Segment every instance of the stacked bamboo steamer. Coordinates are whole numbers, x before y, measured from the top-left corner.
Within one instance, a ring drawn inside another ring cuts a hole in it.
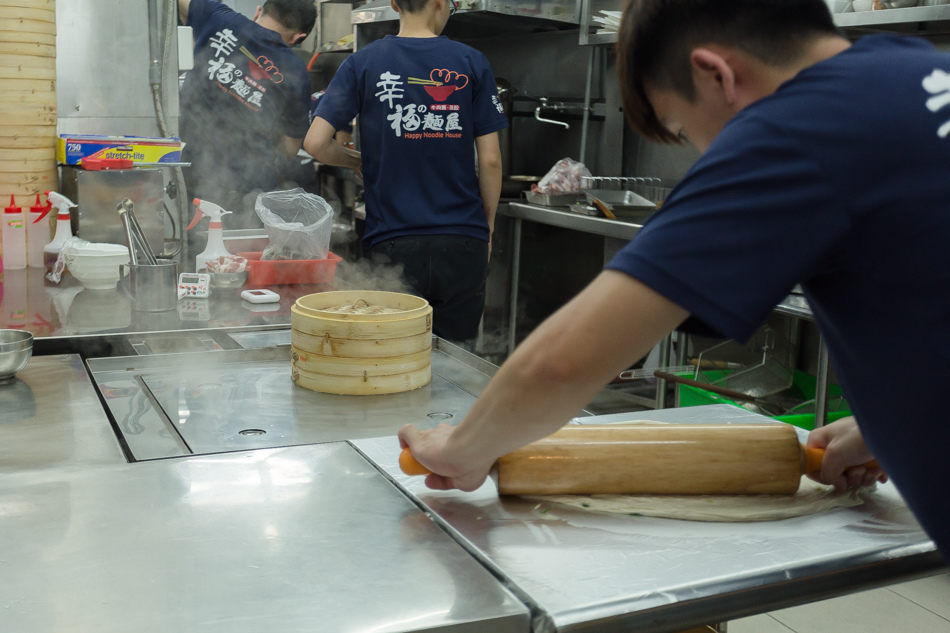
[[[18,204],[24,207],[34,203],[36,193],[59,189],[55,153],[57,125],[55,19],[55,0],[4,0],[0,5],[0,84],[4,88],[0,93],[0,197],[8,202],[10,193],[16,195]]]
[[[352,395],[390,394],[412,390],[428,384],[431,379],[431,352],[432,308],[425,299],[407,294],[377,291],[338,291],[313,294],[299,298],[291,309],[292,381],[298,385],[319,392]]]

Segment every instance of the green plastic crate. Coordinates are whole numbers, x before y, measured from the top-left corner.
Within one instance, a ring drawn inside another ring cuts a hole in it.
[[[725,396],[699,388],[688,385],[676,384],[679,406],[685,407],[715,404],[728,404],[739,407],[738,403]],[[793,384],[788,394],[806,401],[815,397],[817,382],[816,377],[801,371],[796,371],[793,378]],[[789,414],[773,418],[807,430],[813,430],[815,423],[815,414]],[[844,417],[851,415],[849,410],[828,411],[828,423]],[[702,373],[708,380],[717,380],[729,373],[725,371],[707,371]],[[830,385],[828,394],[832,397],[843,395],[841,389],[836,385]]]

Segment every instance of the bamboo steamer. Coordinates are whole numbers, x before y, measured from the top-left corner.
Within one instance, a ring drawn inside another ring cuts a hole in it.
[[[55,21],[55,5],[49,3],[44,7],[27,7],[11,6],[5,3],[0,9],[0,19],[12,19],[17,20],[21,19],[28,20],[37,20],[51,22]]]
[[[396,355],[416,353],[431,350],[431,332],[425,332],[416,335],[387,339],[371,339],[365,340],[342,338],[331,338],[328,334],[322,337],[316,336],[292,329],[291,334],[291,345],[298,350],[326,356],[337,356],[345,358],[371,358],[380,356],[380,350],[385,349],[386,353]]]
[[[0,5],[0,85],[4,86],[0,94],[0,197],[11,195],[30,200],[37,193],[60,189],[55,152],[57,126],[56,79],[56,17],[54,0],[4,0]]]
[[[340,291],[314,294],[299,298],[291,310],[292,378],[296,384],[312,390],[336,394],[363,395],[396,393],[422,387],[431,381],[431,348],[432,308],[425,300],[408,294],[374,291]],[[334,312],[328,309],[354,305],[384,306],[397,312],[368,314]]]
[[[10,136],[6,136],[0,133],[0,148],[11,149],[37,149],[49,147],[55,149],[55,137]]]
[[[55,60],[56,53],[55,46],[33,42],[24,42],[20,43],[12,42],[0,42],[0,54],[7,55],[30,56],[51,58]]]
[[[0,42],[15,43],[36,43],[51,46],[55,46],[56,42],[56,34],[35,33],[5,30],[0,29]]]
[[[431,368],[427,367],[422,370],[389,376],[368,376],[364,379],[355,380],[351,377],[319,374],[315,374],[294,367],[292,371],[292,379],[294,383],[309,390],[340,395],[384,395],[405,392],[420,388],[428,384],[431,380]]]
[[[0,17],[0,31],[47,35],[55,37],[56,31],[55,21],[48,19],[32,19],[6,18]]]

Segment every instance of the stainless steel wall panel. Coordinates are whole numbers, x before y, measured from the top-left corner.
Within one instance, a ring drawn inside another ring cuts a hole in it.
[[[99,0],[62,0],[57,3],[57,74],[59,133],[159,136],[149,79],[148,5],[145,0],[106,2]],[[164,69],[163,84],[165,95],[164,110],[172,134],[177,134],[178,103],[177,32],[172,33],[169,67]],[[172,0],[159,0],[162,17],[170,10],[177,11],[177,3]]]

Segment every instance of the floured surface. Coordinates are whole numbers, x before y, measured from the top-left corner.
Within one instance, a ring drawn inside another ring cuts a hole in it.
[[[559,505],[595,512],[713,522],[740,522],[771,521],[814,514],[841,507],[852,507],[861,505],[874,490],[874,486],[851,489],[842,493],[836,492],[833,486],[827,486],[803,477],[799,491],[793,495],[552,495],[523,496],[539,503],[537,511],[544,512]]]

